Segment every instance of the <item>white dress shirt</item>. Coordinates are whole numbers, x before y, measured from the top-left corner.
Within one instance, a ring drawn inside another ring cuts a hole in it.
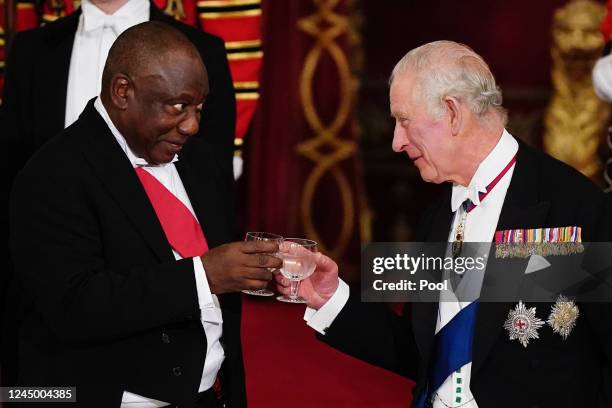
[[[68,79],[65,118],[65,128],[75,121],[83,110],[89,100],[100,94],[102,73],[107,57],[110,48],[118,36],[129,27],[150,20],[150,4],[148,0],[129,0],[112,15],[106,14],[88,0],[82,0],[81,5],[81,13],[73,44]]]
[[[460,205],[469,197],[477,206],[465,217],[464,230],[464,242],[471,242],[484,243],[492,242],[505,198],[515,166],[511,167],[482,201],[478,200],[478,192],[486,192],[486,188],[503,170],[517,153],[518,149],[518,142],[505,130],[495,147],[480,164],[467,187],[454,184],[452,190],[451,209],[455,214],[448,239],[449,243],[455,240],[456,230],[466,210]],[[477,404],[470,390],[471,362],[450,375],[438,390],[433,404],[434,408],[458,407],[469,408],[477,408]],[[439,304],[438,318],[436,328],[436,334],[463,308],[471,302],[448,301],[452,293],[441,293],[441,300]]]
[[[498,182],[481,203],[478,192],[486,192],[486,187],[501,173],[518,151],[518,143],[510,133],[504,130],[498,142],[494,148],[480,164],[467,187],[455,184],[452,189],[451,210],[455,213],[451,229],[449,233],[448,242],[455,241],[456,230],[465,211],[461,205],[467,198],[471,199],[476,206],[466,217],[464,225],[464,242],[472,242],[485,243],[492,242],[505,198],[515,166],[513,165]],[[469,387],[471,376],[471,363],[469,363],[451,375],[437,391],[433,404],[434,408],[460,407],[465,408],[478,408]],[[349,296],[349,287],[341,279],[337,292],[317,311],[307,307],[304,317],[308,325],[323,334],[333,322],[344,306]],[[441,292],[439,306],[436,333],[454,317],[464,307],[470,302],[458,302],[452,292]],[[447,301],[454,296],[455,301]],[[458,387],[461,391],[457,392]]]
[[[201,380],[199,388],[199,392],[207,390],[214,384],[217,374],[225,357],[223,348],[220,342],[222,331],[222,315],[220,305],[217,296],[211,293],[203,265],[199,257],[193,257],[193,262],[198,300],[201,312],[201,322],[207,338],[207,348],[205,352],[205,361]],[[197,217],[193,209],[180,177],[174,164],[179,159],[176,155],[170,163],[158,165],[151,165],[141,158],[136,156],[128,145],[125,139],[115,127],[101,101],[99,97],[93,104],[104,120],[134,168],[141,167],[152,175],[183,203],[197,220]],[[150,408],[167,406],[169,403],[150,399],[124,390],[121,408]],[[174,258],[178,260],[183,258],[173,249]]]

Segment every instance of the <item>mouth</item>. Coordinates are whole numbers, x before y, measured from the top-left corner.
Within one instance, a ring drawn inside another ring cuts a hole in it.
[[[185,143],[185,142],[178,141],[174,141],[164,140],[163,142],[169,146],[171,151],[175,153],[175,154],[181,151],[182,148]]]
[[[409,158],[414,162],[415,162],[423,156],[419,155],[410,155],[409,153]]]

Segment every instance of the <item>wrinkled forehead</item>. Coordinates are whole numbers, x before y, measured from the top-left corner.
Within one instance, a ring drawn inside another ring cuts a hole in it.
[[[206,70],[200,58],[195,58],[192,56],[179,55],[174,57],[170,56],[152,61],[142,72],[139,76],[154,91],[169,93],[174,93],[181,92],[185,90],[200,90],[208,94],[208,79]]]
[[[413,71],[404,71],[396,76],[391,83],[389,94],[391,103],[394,103],[411,101],[414,97],[419,80],[418,75]]]

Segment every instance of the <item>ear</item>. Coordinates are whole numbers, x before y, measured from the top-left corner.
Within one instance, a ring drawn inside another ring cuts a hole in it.
[[[459,101],[454,97],[447,96],[443,98],[443,100],[448,116],[451,131],[453,136],[456,136],[459,132],[461,128],[463,119],[462,114],[461,106]]]
[[[123,74],[116,74],[111,81],[111,87],[110,91],[111,95],[111,100],[114,106],[121,110],[125,110],[128,105],[128,99],[130,95],[132,87],[131,81],[129,77]]]

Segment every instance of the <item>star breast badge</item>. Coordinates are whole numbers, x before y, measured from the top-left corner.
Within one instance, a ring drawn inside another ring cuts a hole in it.
[[[552,307],[550,315],[547,321],[548,325],[552,328],[555,333],[559,333],[565,341],[573,329],[576,325],[577,318],[579,317],[579,310],[574,301],[571,300],[560,294],[555,303]]]
[[[526,308],[523,302],[520,300],[514,309],[509,311],[508,316],[504,324],[504,328],[508,331],[510,340],[518,340],[524,347],[528,347],[529,340],[540,338],[537,331],[545,324],[542,320],[536,317],[536,307]]]

